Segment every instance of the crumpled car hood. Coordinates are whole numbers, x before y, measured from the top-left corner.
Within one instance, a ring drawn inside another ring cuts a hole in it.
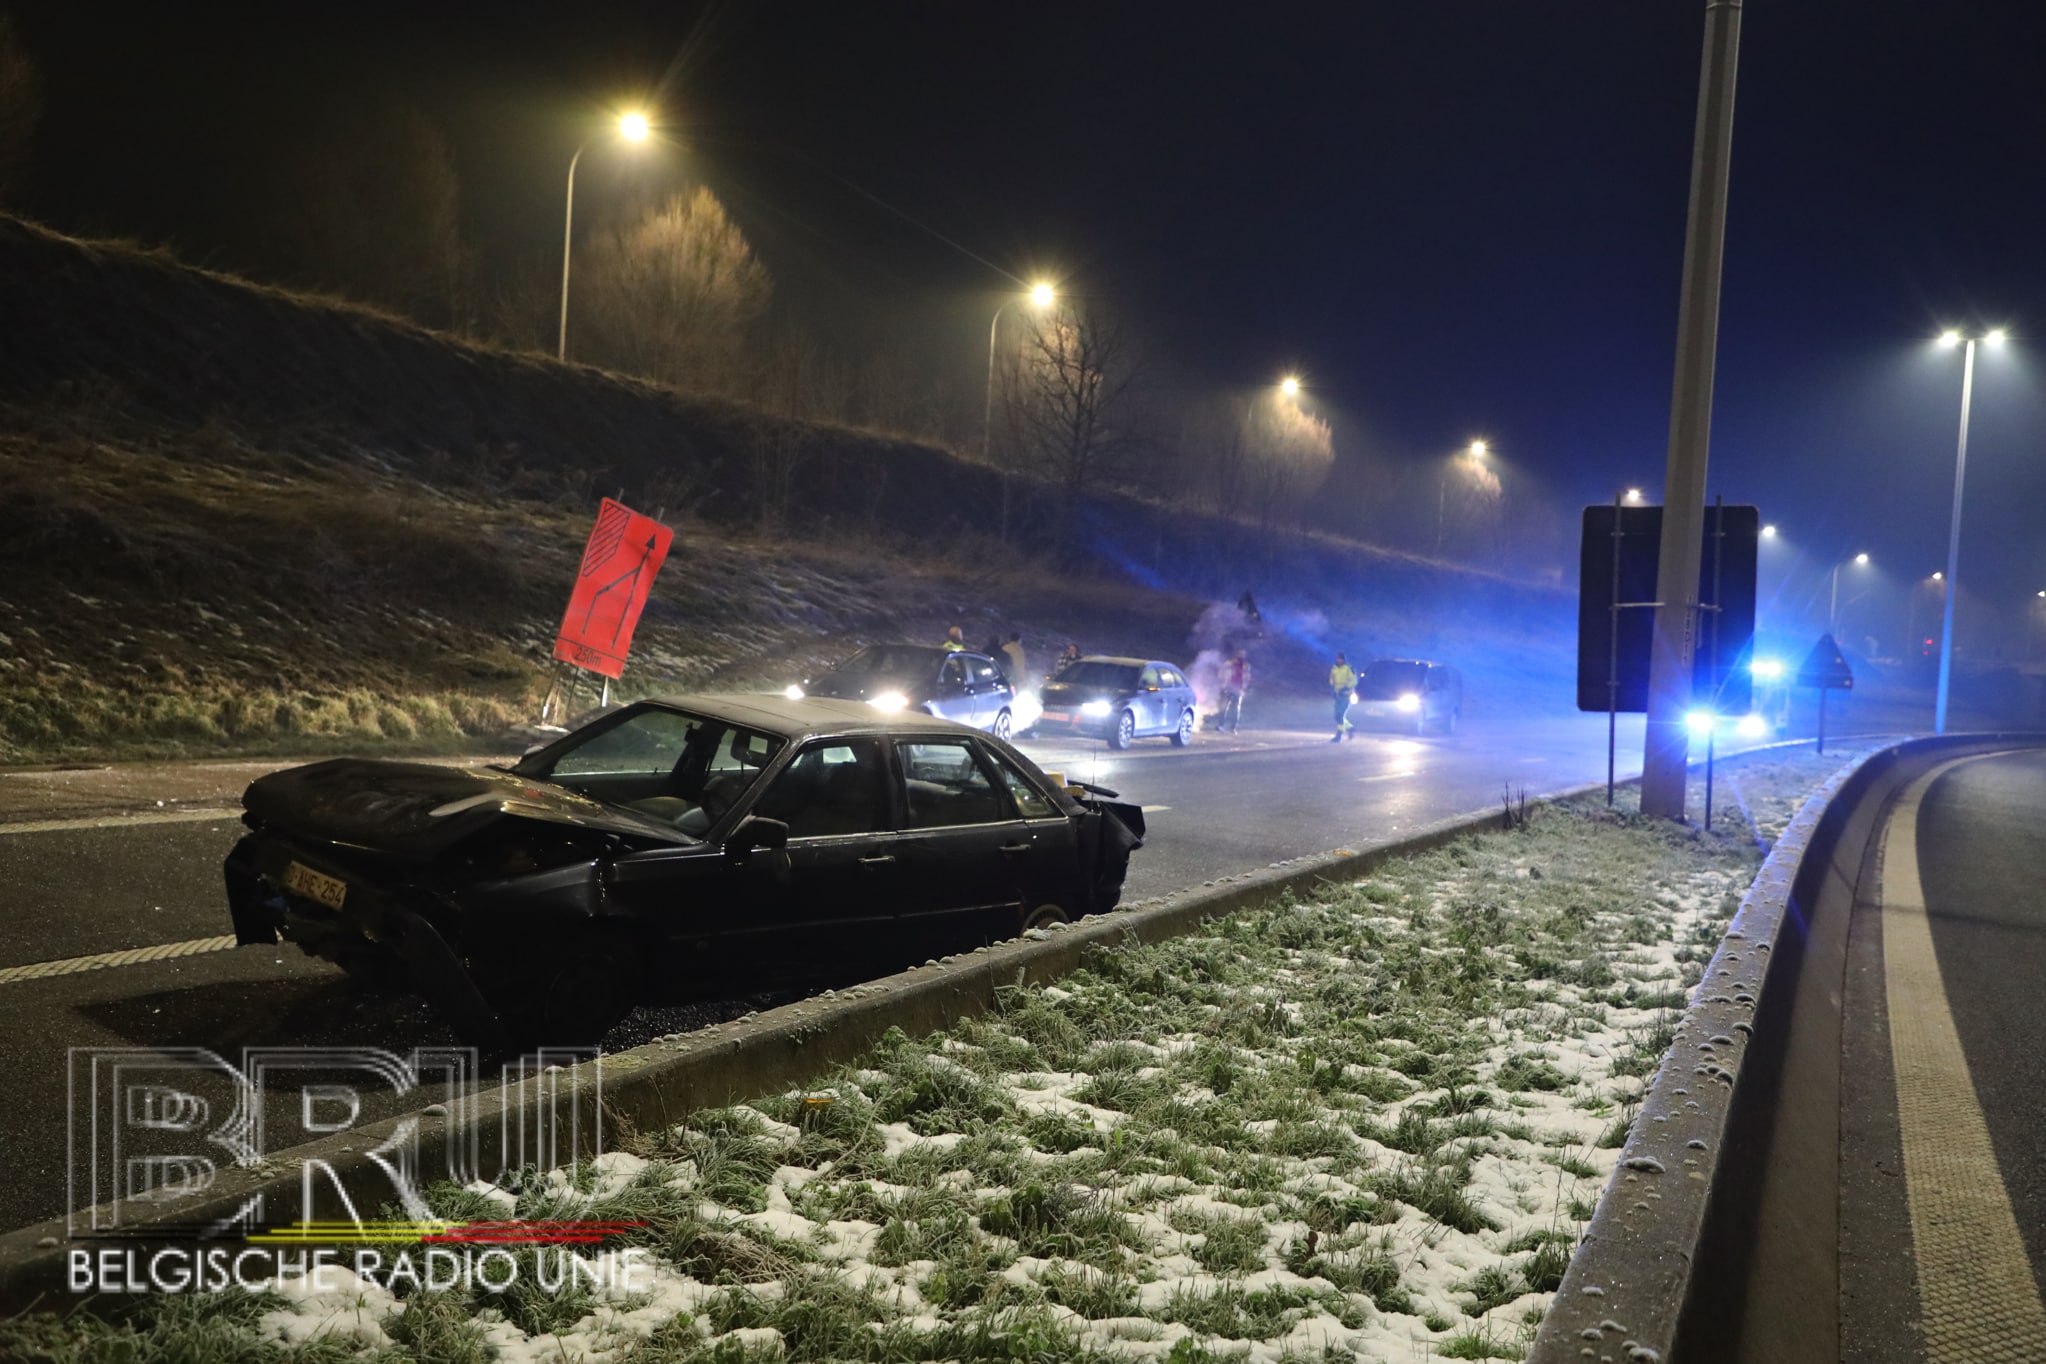
[[[253,782],[243,795],[243,806],[257,822],[328,841],[408,855],[430,855],[464,839],[485,825],[508,818],[627,834],[651,842],[688,844],[697,841],[552,784],[486,768],[459,769],[429,764],[379,760],[335,759],[272,773]]]

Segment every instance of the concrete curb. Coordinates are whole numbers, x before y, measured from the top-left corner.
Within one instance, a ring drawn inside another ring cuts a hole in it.
[[[438,1179],[457,1154],[468,1168],[490,1170],[522,1164],[504,1153],[549,1119],[555,1132],[597,1133],[601,1122],[647,1131],[671,1126],[689,1112],[796,1086],[860,1055],[892,1028],[928,1033],[990,1008],[1001,987],[1055,980],[1077,968],[1088,949],[1130,941],[1155,942],[1191,933],[1209,919],[1330,884],[1358,879],[1379,865],[1501,826],[1502,813],[1488,812],[1440,820],[1395,840],[1300,858],[1203,884],[1027,939],[1008,942],[826,996],[803,1000],[736,1023],[717,1025],[601,1058],[601,1085],[588,1064],[551,1071],[519,1091],[488,1087],[443,1114],[408,1113],[274,1154],[260,1166],[223,1168],[208,1189],[170,1204],[103,1204],[125,1229],[118,1240],[72,1237],[63,1217],[0,1236],[0,1310],[13,1311],[65,1293],[66,1252],[189,1244],[188,1229],[227,1221],[260,1195],[297,1205],[303,1171],[313,1160],[327,1163],[342,1181],[378,1177],[372,1153],[414,1126],[419,1169]],[[346,1217],[338,1199],[318,1199],[306,1218]],[[1602,782],[1532,799],[1558,801],[1604,790]]]
[[[1805,803],[1767,857],[1677,1028],[1675,1040],[1646,1093],[1616,1168],[1528,1355],[1529,1364],[1621,1364],[1758,1357],[1813,1359],[1837,1358],[1837,1262],[1839,1007],[1846,946],[1846,919],[1867,839],[1880,825],[1891,791],[1929,758],[2042,742],[2041,735],[1975,735],[1904,741],[1876,751],[1838,774]],[[1742,1353],[1761,1339],[1770,1343],[1761,1355]]]

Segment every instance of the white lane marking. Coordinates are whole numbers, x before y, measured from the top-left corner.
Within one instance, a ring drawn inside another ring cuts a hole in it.
[[[226,808],[213,808],[143,813],[126,815],[10,822],[0,822],[0,835],[62,831],[95,828],[114,828],[214,820],[238,820],[239,812]]]
[[[1139,808],[1146,813],[1167,811],[1171,809],[1169,805],[1158,804],[1156,805],[1144,805]]]
[[[1891,814],[1883,836],[1882,934],[1892,1054],[1924,1336],[1929,1359],[2003,1361],[2046,1359],[2046,1317],[1954,1022],[1931,932],[1919,868],[1917,828],[1921,801],[1932,783],[1953,768],[1979,757],[1944,762],[1915,782]]]
[[[222,936],[0,968],[0,984],[61,976],[114,967],[203,954],[233,948],[237,941],[232,935]]]

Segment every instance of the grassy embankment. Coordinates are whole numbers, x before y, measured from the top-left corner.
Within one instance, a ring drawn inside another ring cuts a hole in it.
[[[396,1292],[346,1276],[328,1292],[152,1302],[129,1324],[23,1318],[0,1341],[26,1358],[324,1359],[358,1347],[383,1360],[614,1359],[640,1364],[822,1360],[1392,1361],[1521,1357],[1615,1162],[1637,1103],[1760,857],[1738,814],[1710,835],[1582,803],[1534,809],[1528,823],[1387,866],[1359,884],[1221,921],[1207,932],[1161,944],[1101,951],[1057,986],[1009,991],[997,1012],[927,1038],[896,1037],[815,1087],[690,1116],[590,1165],[434,1194],[445,1217],[622,1218],[647,1225],[615,1243],[648,1249],[656,1267],[644,1293]],[[1770,837],[1844,757],[1798,752],[1727,763],[1720,790]]]
[[[624,693],[784,682],[872,638],[939,638],[946,625],[1021,631],[1041,658],[1065,643],[1184,659],[1202,608],[1254,585],[1275,624],[1260,673],[1267,688],[1319,675],[1324,645],[1412,652],[1481,637],[1523,669],[1555,671],[1562,594],[1320,537],[1275,537],[1113,495],[1090,500],[1075,553],[1049,556],[1053,495],[1040,484],[1012,486],[1013,546],[990,543],[999,477],[943,450],[876,432],[799,423],[543,357],[501,353],[360,309],[189,268],[160,253],[72,240],[2,216],[0,223],[0,657],[0,761],[401,746],[448,750],[532,717],[548,682],[548,647],[598,495],[618,492],[680,531],[637,642]]]

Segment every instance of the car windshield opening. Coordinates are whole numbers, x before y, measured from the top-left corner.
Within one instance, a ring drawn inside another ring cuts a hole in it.
[[[1140,669],[1137,665],[1083,660],[1072,665],[1057,677],[1057,682],[1082,687],[1094,687],[1124,689],[1133,688],[1136,684]]]
[[[833,669],[838,675],[888,677],[923,676],[929,672],[939,651],[921,646],[876,646],[862,650]]]
[[[518,775],[546,779],[569,790],[699,834],[730,807],[769,764],[787,741],[779,737],[709,717],[653,706],[578,730],[555,746],[522,761],[513,769]]]
[[[1357,689],[1361,700],[1394,700],[1403,695],[1422,691],[1426,666],[1417,662],[1379,660],[1368,665]]]

